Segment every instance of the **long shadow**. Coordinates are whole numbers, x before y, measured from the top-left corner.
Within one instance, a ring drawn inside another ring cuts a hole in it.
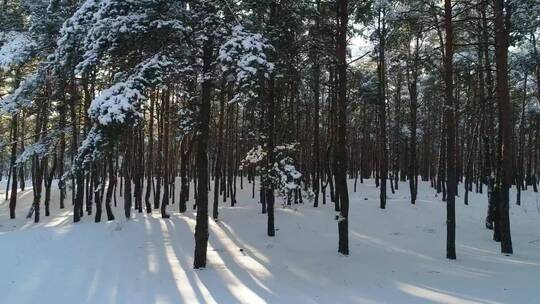
[[[183,299],[181,301],[177,301],[173,298],[173,302],[186,302],[187,303],[195,301],[202,303],[206,302],[205,298],[201,291],[193,280],[190,280],[188,268],[184,265],[174,265],[175,260],[179,262],[182,260],[171,256],[172,248],[174,249],[176,242],[172,237],[177,237],[174,233],[174,228],[171,224],[171,220],[157,219],[152,218],[148,220],[151,226],[153,231],[160,231],[157,233],[152,233],[152,236],[149,242],[156,250],[156,252],[160,254],[154,258],[160,263],[159,271],[155,272],[156,279],[162,279],[164,270],[170,277],[170,279],[173,283],[179,299]],[[181,284],[186,284],[186,283],[190,285],[184,291],[180,288]],[[156,240],[155,235],[159,235],[163,238]],[[172,255],[175,256],[174,252]]]
[[[263,266],[267,268],[270,267],[270,263],[261,259],[255,254],[251,251],[256,249],[249,248],[247,247],[252,247],[246,244],[238,239],[238,237],[232,232],[230,227],[226,224],[220,221],[216,223],[232,242],[234,242],[237,248],[243,248],[243,252]]]
[[[445,290],[438,289],[423,285],[414,285],[406,283],[397,282],[397,290],[410,297],[416,300],[421,300],[424,304],[425,302],[438,303],[451,303],[474,304],[501,304],[502,302],[495,301],[491,300],[474,297]]]
[[[169,265],[169,268],[180,267],[183,272],[184,279],[189,283],[199,303],[216,302],[212,299],[206,299],[195,277],[194,271],[188,262],[190,255],[179,248],[178,244],[189,244],[189,242],[183,241],[179,241],[178,237],[184,235],[177,232],[177,228],[173,220],[163,220],[159,219],[158,221],[165,221],[159,224],[163,234],[164,233],[169,237],[169,241],[168,245],[170,245],[171,253],[165,257]],[[186,225],[186,230],[190,231],[190,226],[182,220],[180,221]],[[162,225],[163,223],[167,229],[165,232]],[[176,261],[179,265],[173,265]],[[176,217],[171,218],[176,220]],[[183,282],[177,282],[178,284]]]
[[[195,287],[198,294],[202,297],[202,293],[198,283],[202,284],[210,294],[211,298],[217,298],[220,302],[231,303],[238,302],[238,299],[226,288],[224,288],[227,282],[221,281],[217,281],[213,284],[209,284],[208,280],[205,276],[205,270],[195,270],[191,264],[192,260],[192,254],[184,251],[177,244],[179,243],[186,244],[186,242],[172,242],[172,247],[176,259],[181,266],[185,270],[187,278],[190,284]],[[190,217],[180,218],[178,222],[184,227],[177,227],[172,222],[167,222],[168,226],[174,229],[176,228],[181,230],[185,229],[192,232],[191,226],[187,221]],[[174,232],[175,237],[181,236],[183,234]],[[197,272],[201,272],[200,276]],[[207,301],[203,301],[200,303],[204,303]],[[191,233],[186,235],[193,235]],[[189,247],[193,249],[193,246]]]
[[[103,238],[123,238],[122,242],[104,242],[108,247],[100,247],[99,243],[94,245],[96,253],[93,260],[82,263],[86,265],[82,271],[89,274],[93,271],[93,275],[88,275],[81,279],[79,271],[74,272],[70,280],[88,283],[85,303],[122,303],[129,299],[137,303],[155,303],[163,300],[173,303],[183,302],[184,296],[179,289],[170,265],[166,265],[167,256],[163,246],[167,244],[166,233],[157,233],[153,226],[159,223],[151,219],[146,219],[148,222],[141,234],[137,233],[139,227],[128,222],[122,225],[127,226],[118,231],[112,228],[113,224],[105,228]],[[151,266],[151,261],[158,264]],[[123,232],[129,229],[129,233]]]
[[[109,266],[105,268],[104,266],[105,258],[105,252],[103,251],[99,252],[99,250],[96,255],[96,261],[98,264],[94,271],[94,273],[92,276],[92,280],[87,289],[86,296],[86,301],[83,303],[94,303],[98,302],[100,297],[104,302],[104,291],[110,288],[109,297],[112,297],[108,301],[114,301],[116,298],[118,290],[118,280],[119,278],[118,271],[115,271]],[[104,277],[107,277],[107,285],[103,286]]]
[[[270,289],[263,284],[256,275],[247,270],[246,271],[246,266],[242,265],[239,259],[253,259],[258,267],[260,272],[263,272],[265,276],[272,276],[273,274],[261,263],[257,259],[253,258],[254,254],[248,255],[243,254],[245,250],[240,251],[240,248],[234,238],[225,234],[238,250],[228,248],[219,236],[217,231],[220,227],[217,225],[211,225],[210,226],[212,233],[215,237],[209,241],[213,248],[223,248],[223,251],[219,255],[229,270],[240,278],[241,276],[244,285],[254,291],[257,291],[258,295],[264,296],[266,300],[271,297],[275,298],[275,294],[272,293]]]
[[[224,244],[215,240],[215,238],[211,238],[209,242],[208,259],[207,269],[201,271],[193,270],[187,273],[195,277],[188,276],[190,280],[199,280],[211,294],[221,302],[228,303],[254,303],[252,302],[246,302],[249,296],[254,297],[260,297],[264,293],[267,297],[271,294],[266,290],[257,285],[262,284],[254,281],[250,278],[250,274],[235,262],[234,263],[233,258],[226,254],[221,254],[217,250],[225,249]],[[186,255],[177,246],[173,246],[178,260],[182,261],[186,260]],[[191,230],[191,226],[185,219],[181,219],[181,223]],[[235,284],[242,284],[241,288],[248,289],[240,292],[240,289],[234,289],[240,287]],[[237,277],[237,273],[244,273],[241,279]],[[224,264],[216,263],[216,260],[221,260]],[[186,269],[189,269],[190,265],[186,265]],[[213,245],[219,243],[218,247]],[[245,281],[250,281],[246,285]],[[262,301],[260,298],[257,300]]]
[[[78,254],[81,249],[79,239],[75,238],[77,229],[70,229],[59,238],[54,236],[56,231],[52,229],[32,232],[42,240],[48,241],[29,244],[19,244],[17,250],[24,266],[19,268],[9,292],[3,299],[6,303],[35,303],[36,299],[53,300],[60,303],[69,302],[77,302],[81,303],[88,302],[94,303],[99,301],[92,300],[96,291],[103,293],[105,289],[97,287],[103,276],[105,254],[96,249],[96,254],[91,256],[92,260],[81,260],[81,255]],[[57,250],[60,242],[64,251]],[[39,252],[49,253],[45,256],[41,256]],[[14,296],[16,300],[10,300],[10,294]],[[32,269],[27,273],[25,269]],[[89,246],[91,243],[82,244]]]

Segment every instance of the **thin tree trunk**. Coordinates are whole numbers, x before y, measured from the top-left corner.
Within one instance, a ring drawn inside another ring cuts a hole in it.
[[[16,215],[15,213],[17,200],[17,168],[15,162],[16,162],[17,154],[18,127],[18,114],[14,114],[12,118],[12,124],[11,128],[12,138],[11,157],[10,161],[11,175],[11,193],[9,205],[10,213],[10,218],[14,219]]]
[[[385,12],[386,8],[379,7],[378,16],[379,49],[379,58],[378,68],[379,80],[378,84],[379,88],[379,110],[380,146],[381,153],[380,166],[380,209],[386,209],[386,193],[388,170],[388,155],[387,146],[386,123],[386,83],[385,42],[386,29],[385,16],[386,16]]]

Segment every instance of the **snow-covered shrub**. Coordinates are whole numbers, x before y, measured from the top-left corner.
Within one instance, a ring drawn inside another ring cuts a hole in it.
[[[293,191],[298,189],[301,185],[301,179],[302,175],[296,168],[294,164],[294,160],[292,156],[295,152],[298,144],[294,143],[292,144],[282,145],[274,147],[274,162],[271,164],[267,164],[267,157],[268,153],[265,147],[259,145],[249,150],[246,156],[242,161],[242,167],[250,166],[254,166],[264,180],[264,184],[268,185],[272,185],[274,189],[278,190],[279,194],[283,197],[287,197]]]

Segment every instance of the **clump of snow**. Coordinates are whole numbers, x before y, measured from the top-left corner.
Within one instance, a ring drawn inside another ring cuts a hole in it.
[[[92,127],[87,135],[80,145],[79,147],[72,166],[72,171],[75,171],[83,169],[91,163],[99,159],[103,156],[104,152],[104,148],[106,145],[105,137],[103,133],[103,130],[96,126]],[[68,175],[72,173],[70,171]]]
[[[92,102],[88,110],[89,117],[102,126],[116,126],[128,123],[134,124],[139,119],[143,118],[142,107],[143,102],[146,98],[142,91],[149,85],[155,85],[162,81],[163,70],[171,64],[166,58],[159,55],[156,55],[151,58],[141,63],[135,68],[136,73],[130,76],[127,80],[117,82],[107,89],[101,92]]]
[[[42,76],[43,70],[39,69],[36,73],[30,74],[27,78],[23,80],[19,86],[14,92],[0,100],[0,114],[16,114],[22,109],[29,106],[33,103],[33,97],[37,88],[41,85],[43,79]]]
[[[36,47],[35,41],[31,38],[29,34],[24,32],[8,31],[10,32],[0,32],[0,71],[5,71],[13,66],[20,65],[26,62],[33,52]]]
[[[267,153],[266,153],[261,145],[257,145],[259,146],[253,148],[248,151],[246,157],[244,158],[244,162],[246,162],[250,164],[255,164],[259,163],[265,158]]]
[[[296,169],[292,155],[296,152],[298,145],[297,143],[276,146],[274,150],[275,154],[275,158],[278,160],[274,165],[273,169],[275,178],[280,180],[278,184],[281,194],[284,196],[288,195],[290,191],[298,189],[300,187],[302,174]]]
[[[231,35],[227,41],[222,45],[219,51],[218,60],[222,66],[222,70],[228,75],[227,79],[234,82],[240,89],[231,102],[239,101],[256,95],[255,89],[261,76],[268,77],[274,70],[274,64],[268,61],[266,52],[274,49],[262,35],[250,32],[241,25],[233,27]]]
[[[138,117],[142,117],[142,115],[137,108],[144,96],[136,87],[135,83],[132,80],[127,82],[119,82],[104,91],[93,100],[88,110],[89,116],[103,126],[125,123],[127,118]]]
[[[20,164],[25,162],[31,158],[31,157],[36,156],[40,159],[48,155],[53,150],[55,146],[58,142],[59,137],[57,136],[64,130],[57,130],[59,131],[54,131],[51,135],[40,138],[37,142],[31,144],[26,146],[24,151],[19,156],[16,161],[16,164]]]

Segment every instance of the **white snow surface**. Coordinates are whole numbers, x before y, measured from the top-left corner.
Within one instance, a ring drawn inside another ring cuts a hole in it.
[[[32,200],[31,186],[19,193],[17,220],[8,219],[8,201],[0,202],[0,285],[1,303],[160,303],[462,303],[466,304],[525,303],[539,303],[540,255],[540,195],[531,191],[524,192],[521,206],[515,205],[515,192],[512,190],[511,220],[514,255],[508,256],[500,254],[500,246],[492,240],[492,232],[483,228],[487,204],[485,195],[470,193],[470,206],[464,206],[462,197],[457,199],[457,260],[451,262],[445,258],[445,205],[427,183],[420,183],[417,205],[410,205],[407,184],[402,182],[396,194],[390,194],[386,210],[379,209],[378,190],[371,180],[365,180],[354,194],[352,180],[349,187],[351,200],[349,223],[350,256],[337,254],[337,226],[333,205],[329,203],[314,208],[311,203],[288,206],[276,205],[276,237],[266,237],[266,215],[260,214],[260,205],[251,196],[251,186],[244,178],[244,190],[238,190],[238,204],[234,208],[220,201],[220,219],[217,223],[210,219],[210,234],[207,269],[193,270],[195,212],[191,208],[194,200],[190,197],[188,212],[179,215],[177,203],[168,207],[172,218],[164,221],[156,210],[150,215],[135,212],[128,222],[123,217],[122,197],[118,197],[118,205],[114,210],[117,221],[106,222],[104,213],[102,223],[95,224],[91,216],[85,216],[80,224],[72,224],[71,202],[66,202],[67,209],[58,210],[58,190],[53,192],[51,217],[45,217],[42,207],[42,221],[37,224],[24,218]]]

